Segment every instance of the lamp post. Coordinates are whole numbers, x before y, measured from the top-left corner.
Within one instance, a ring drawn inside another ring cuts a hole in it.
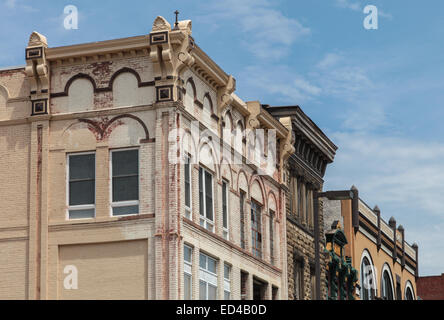
[[[356,233],[359,228],[359,194],[358,189],[353,185],[350,190],[327,191],[318,193],[319,192],[314,192],[314,202],[313,200],[315,219],[314,223],[315,241],[315,265],[316,287],[316,299],[320,301],[321,297],[320,288],[321,282],[320,275],[321,277],[320,268],[320,249],[319,245],[320,237],[319,214],[319,198],[326,198],[330,200],[352,200],[352,225]]]

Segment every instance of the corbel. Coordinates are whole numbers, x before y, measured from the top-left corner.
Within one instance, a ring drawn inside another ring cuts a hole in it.
[[[34,31],[31,35],[25,52],[26,63],[25,72],[29,80],[31,88],[30,93],[32,105],[31,115],[37,115],[48,114],[49,94],[49,64],[46,59],[45,51],[48,46],[46,37]]]

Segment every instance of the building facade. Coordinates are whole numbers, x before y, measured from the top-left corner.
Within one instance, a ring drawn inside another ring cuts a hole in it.
[[[286,163],[291,154],[292,128],[288,117],[275,118],[258,102],[244,102],[235,93],[235,81],[202,51],[191,36],[191,21],[180,21],[172,27],[163,17],[156,17],[150,34],[122,39],[50,48],[45,37],[36,32],[32,33],[26,51],[26,66],[0,70],[0,226],[0,299],[287,299]],[[277,153],[273,161],[261,161],[254,149],[268,144],[256,137],[257,129],[275,133]],[[272,170],[262,163],[273,163]]]
[[[418,276],[418,248],[417,244],[409,245],[405,239],[405,231],[402,225],[397,226],[396,220],[392,217],[388,224],[382,219],[380,210],[376,205],[373,210],[359,198],[358,190],[352,186],[352,190],[334,191],[328,191],[321,194],[324,205],[324,231],[328,234],[334,233],[338,225],[343,226],[342,231],[346,240],[343,251],[339,254],[349,265],[350,270],[356,270],[358,275],[354,299],[369,300],[377,299],[392,300],[416,300],[417,294],[416,280]],[[329,247],[325,254],[330,257],[329,266],[336,268],[327,270],[329,291],[326,296],[330,299],[344,299],[349,297],[345,295],[345,291],[338,282],[341,263],[332,263],[330,251],[335,248]]]
[[[287,117],[291,120],[292,142],[292,153],[286,164],[286,180],[288,188],[286,195],[287,250],[288,290],[289,299],[300,300],[315,300],[324,299],[326,290],[325,279],[325,271],[326,261],[323,253],[325,246],[325,238],[323,230],[323,214],[322,203],[317,196],[322,190],[327,165],[333,161],[337,148],[334,144],[298,106],[290,107],[268,107],[267,110],[275,117],[279,119]]]
[[[439,276],[425,276],[417,278],[417,293],[418,297],[422,300],[444,300],[444,273]]]

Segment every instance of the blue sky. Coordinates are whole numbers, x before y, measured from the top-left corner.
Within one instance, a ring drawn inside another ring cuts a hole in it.
[[[440,274],[444,272],[444,131],[442,123],[444,116],[444,2],[437,0],[424,1],[412,0],[322,0],[300,1],[269,0],[165,1],[130,1],[126,7],[118,1],[61,1],[0,0],[0,67],[24,64],[24,50],[31,32],[35,30],[47,36],[50,47],[146,34],[150,32],[152,23],[157,15],[162,15],[173,23],[175,9],[181,12],[180,19],[193,19],[193,35],[197,43],[228,73],[237,79],[237,94],[245,100],[259,100],[263,103],[274,105],[299,105],[339,147],[335,161],[327,170],[325,189],[345,189],[354,184],[359,188],[361,198],[372,207],[377,204],[386,220],[393,216],[404,226],[408,243],[418,242],[420,250],[420,275]],[[79,11],[79,30],[67,30],[63,29],[64,7],[70,4],[76,5]],[[362,26],[365,15],[362,11],[366,4],[376,5],[379,11],[379,29],[367,30]]]

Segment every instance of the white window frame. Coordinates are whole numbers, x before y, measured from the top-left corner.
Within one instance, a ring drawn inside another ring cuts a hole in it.
[[[141,174],[140,167],[140,147],[129,147],[127,148],[118,148],[109,150],[109,177],[110,181],[109,185],[110,207],[110,216],[113,217],[131,216],[135,216],[140,214],[140,178]],[[138,188],[139,200],[123,201],[117,202],[113,202],[113,192],[112,194],[113,186],[112,160],[112,154],[115,152],[129,151],[131,150],[138,150]],[[113,208],[122,207],[133,206],[137,206],[135,205],[139,206],[139,212],[137,213],[121,215],[113,215]]]
[[[96,190],[94,190],[94,204],[86,205],[82,205],[70,206],[69,201],[70,188],[69,184],[70,180],[69,170],[70,166],[69,165],[71,156],[76,156],[94,154],[94,163],[95,167],[94,182],[96,188],[96,168],[97,160],[95,151],[90,151],[86,152],[81,152],[67,153],[66,156],[66,202],[67,208],[65,214],[65,220],[85,220],[94,219],[96,216]],[[94,216],[92,217],[86,218],[70,219],[69,212],[72,211],[88,210],[89,209],[94,209]]]
[[[360,293],[360,298],[362,299],[364,295],[364,290],[367,290],[369,294],[369,298],[371,301],[372,297],[372,289],[373,291],[373,298],[377,296],[377,292],[378,284],[376,270],[374,266],[372,258],[369,252],[365,249],[362,254],[361,256],[360,265],[359,280],[361,288]],[[372,277],[371,282],[372,280],[372,288],[365,288],[365,284],[363,283],[362,282],[364,278],[363,270],[362,269],[362,265],[365,258],[366,258],[370,265],[372,274],[371,277]]]
[[[274,265],[276,258],[276,248],[275,229],[275,214],[274,210],[269,209],[269,235],[270,255],[270,262],[273,266]]]
[[[229,183],[227,180],[223,179],[222,182],[222,194],[224,191],[223,186],[224,182],[226,186],[226,193],[225,197],[226,201],[226,215],[227,225],[225,228],[223,225],[223,193],[222,196],[222,228],[223,238],[227,240],[229,240],[229,229],[230,223],[229,219],[230,215],[229,204],[230,203],[229,198],[230,191],[229,190]]]
[[[232,296],[231,295],[231,278],[232,268],[230,264],[224,263],[224,300],[231,300]],[[228,274],[228,278],[225,277],[225,267],[228,267],[229,269]],[[225,293],[227,293],[229,294],[229,298],[227,299],[225,299]]]
[[[202,281],[206,283],[205,288],[206,288],[205,297],[206,295],[206,300],[208,300],[208,286],[211,285],[216,288],[216,296],[215,298],[217,301],[218,297],[218,276],[217,274],[218,262],[217,260],[202,252],[200,252],[199,255],[199,291],[200,289],[200,282]],[[216,269],[216,273],[214,273],[208,270],[208,259],[214,260],[215,262]],[[206,257],[206,265],[205,269],[200,266],[200,255],[202,255]],[[200,296],[200,291],[199,293],[199,298]]]
[[[190,204],[188,207],[186,204],[186,197],[185,188],[184,191],[184,198],[185,216],[186,218],[191,220],[192,218],[192,171],[192,169],[191,158],[189,154],[185,155],[185,159],[186,163],[188,160],[188,166],[189,176],[190,182],[189,180],[190,186]],[[186,183],[185,178],[185,174],[184,177],[184,188]],[[184,175],[185,173],[185,163],[184,165]]]
[[[184,250],[185,252],[185,247],[190,249],[191,251],[191,260],[190,262],[185,260],[185,255],[183,259],[184,261],[184,275],[186,274],[190,276],[190,297],[192,300],[193,296],[193,280],[192,271],[193,253],[193,248],[190,246],[185,244],[184,246]],[[184,277],[184,299],[185,297],[185,275]]]
[[[391,270],[387,263],[386,262],[383,266],[381,274],[381,291],[380,295],[382,299],[383,298],[385,294],[385,292],[383,292],[389,288],[385,288],[385,284],[384,277],[386,271],[389,277],[391,287],[392,299],[395,300],[396,300],[395,289],[392,275]]]
[[[214,206],[215,208],[214,187],[214,174],[203,166],[199,166],[202,170],[203,174],[202,180],[203,200],[203,207],[204,215],[203,217],[200,213],[200,208],[199,211],[199,224],[207,230],[214,232],[215,226],[215,219],[216,221]],[[206,199],[205,192],[206,188],[205,179],[205,173],[210,173],[211,177],[212,203],[213,201],[212,210],[213,220],[210,220],[207,216],[206,207],[207,209],[206,203]],[[200,175],[200,171],[199,174],[199,179],[201,179]],[[211,226],[211,229],[209,229],[209,226]],[[200,193],[199,196],[200,198]]]
[[[411,280],[407,280],[406,284],[405,285],[404,296],[404,300],[407,300],[407,294],[408,290],[410,290],[412,295],[413,300],[415,300],[415,295],[412,284],[410,281]]]

